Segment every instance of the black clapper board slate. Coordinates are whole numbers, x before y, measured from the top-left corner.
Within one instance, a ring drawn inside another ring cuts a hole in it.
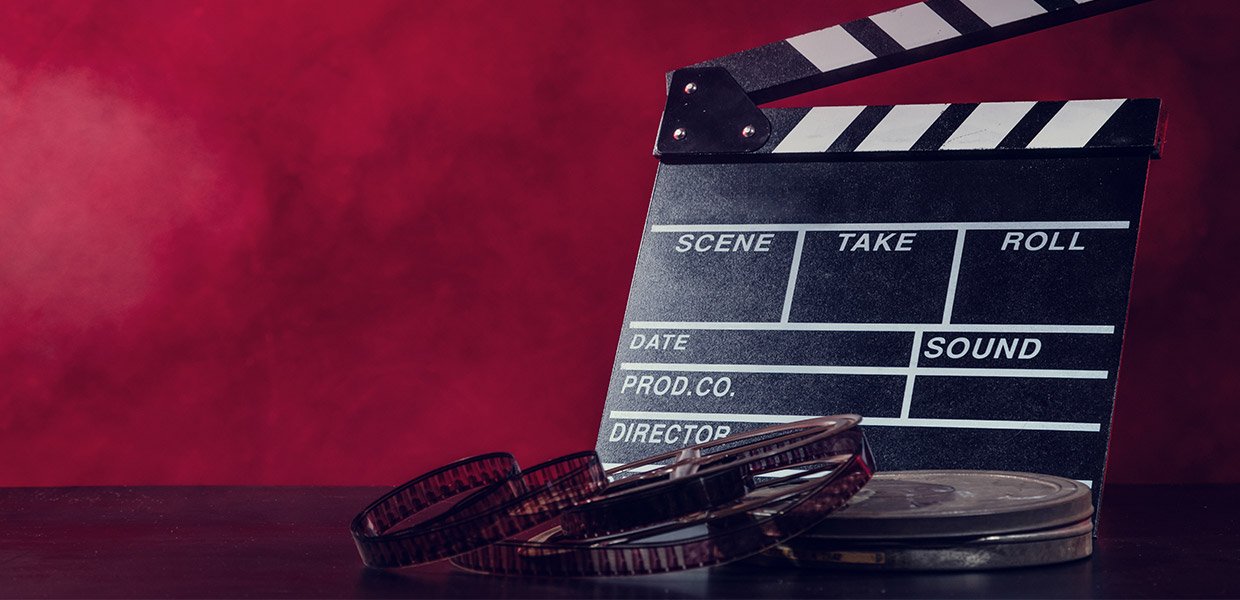
[[[1146,99],[980,103],[758,110],[752,103],[855,77],[1118,8],[1134,2],[1069,3],[971,0],[921,3],[676,71],[669,79],[669,101],[658,139],[660,162],[596,447],[609,467],[664,451],[772,424],[837,413],[861,413],[881,470],[960,468],[1029,471],[1069,477],[1091,485],[1096,503],[1101,489],[1147,165],[1158,152],[1160,102]]]

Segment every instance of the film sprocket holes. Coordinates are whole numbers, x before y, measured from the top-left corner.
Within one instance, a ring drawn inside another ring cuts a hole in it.
[[[362,510],[351,525],[353,537],[365,564],[376,569],[409,566],[450,558],[460,567],[489,573],[578,576],[651,574],[721,564],[757,554],[805,531],[842,506],[871,478],[872,459],[856,415],[842,415],[771,427],[690,447],[674,454],[652,457],[650,461],[670,461],[666,465],[616,484],[610,494],[608,481],[594,452],[577,453],[521,472],[510,455],[497,453],[459,461],[421,476],[397,488]],[[642,465],[626,465],[626,472]]]
[[[721,466],[708,468],[701,478],[682,471],[680,466],[694,467],[701,460],[691,454],[667,471],[667,475],[624,491],[618,496],[602,496],[596,500],[606,505],[624,497],[624,510],[642,511],[644,506],[657,515],[632,522],[633,512],[619,516],[619,507],[608,507],[617,519],[602,519],[602,529],[569,531],[552,522],[511,539],[453,558],[455,565],[488,573],[574,576],[651,574],[718,565],[757,554],[803,532],[846,503],[871,477],[870,454],[855,416],[829,417],[830,426],[792,443],[774,427],[761,432],[778,436],[721,452],[710,461]],[[721,504],[712,503],[713,492],[701,493],[722,469],[734,468],[744,475],[746,494],[733,500],[730,493],[720,494]],[[776,468],[786,466],[804,469],[783,476]],[[677,485],[681,478],[698,479],[700,486]],[[723,447],[731,443],[721,439],[712,445]],[[813,426],[814,422],[801,422],[799,426]],[[706,451],[708,444],[693,449]]]

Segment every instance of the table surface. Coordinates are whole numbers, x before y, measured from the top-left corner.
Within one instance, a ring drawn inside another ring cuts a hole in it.
[[[312,487],[101,487],[0,489],[0,597],[665,597],[1023,597],[1240,597],[1240,486],[1108,486],[1095,555],[1089,560],[1054,566],[967,573],[847,573],[737,565],[655,576],[575,579],[496,577],[456,571],[444,564],[395,572],[379,572],[362,568],[346,528],[354,513],[383,491],[378,488]]]

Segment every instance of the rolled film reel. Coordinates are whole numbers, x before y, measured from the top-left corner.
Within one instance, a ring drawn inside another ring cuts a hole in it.
[[[371,504],[355,517],[351,525],[351,532],[364,564],[376,568],[394,568],[442,560],[511,536],[548,520],[564,509],[580,502],[606,487],[607,478],[596,453],[590,451],[565,456],[521,471],[514,457],[506,453],[492,453],[462,460],[432,471],[396,488]]]
[[[752,491],[757,477],[801,464],[841,456],[840,443],[849,444],[837,435],[854,427],[862,420],[856,415],[839,415],[805,420],[786,425],[771,426],[651,456],[611,469],[608,474],[616,478],[627,472],[636,473],[614,481],[603,493],[565,512],[561,520],[561,527],[566,536],[575,537],[629,531],[643,526],[672,520],[685,515],[723,506],[739,500]]]
[[[468,459],[437,469],[393,490],[366,508],[353,521],[352,532],[365,565],[376,568],[408,566],[453,557],[453,564],[472,570],[504,574],[607,575],[654,573],[720,564],[753,555],[805,530],[845,503],[871,477],[873,462],[855,414],[770,427],[651,457],[611,470],[615,474],[641,467],[649,470],[609,485],[594,451],[570,455],[521,472],[510,455],[499,453]],[[797,469],[789,475],[775,473],[783,469]]]
[[[845,503],[868,481],[874,469],[863,432],[855,426],[860,418],[852,415],[808,424],[798,423],[742,434],[741,439],[770,436],[762,440],[702,457],[690,453],[662,469],[660,475],[645,478],[617,495],[604,495],[565,512],[563,516],[515,537],[454,558],[453,563],[467,569],[495,574],[564,576],[629,575],[658,573],[717,565],[757,554],[807,530]],[[589,522],[601,528],[594,530],[576,521],[584,511],[602,515],[620,507],[640,514],[649,507],[658,516],[639,518],[631,514]],[[717,476],[731,470],[746,484],[746,492],[738,496],[693,493],[717,484],[727,489],[737,478]],[[675,473],[703,464],[708,467],[685,476],[698,485],[681,485]],[[615,468],[612,473],[646,465],[669,456],[662,455]],[[792,475],[757,478],[774,470],[795,467],[804,469]],[[706,445],[727,446],[730,440],[726,438]],[[565,522],[576,522],[566,531]]]

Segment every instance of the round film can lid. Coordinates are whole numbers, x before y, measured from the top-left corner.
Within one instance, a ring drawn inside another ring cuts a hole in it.
[[[759,561],[780,564],[791,563],[801,567],[867,570],[927,570],[931,571],[980,570],[1054,564],[1085,558],[1092,554],[1092,522],[1086,519],[1077,523],[1045,530],[986,536],[965,539],[917,540],[904,542],[862,541],[849,542],[829,539],[796,538],[765,553]]]
[[[1075,480],[1039,474],[991,471],[945,470],[883,472],[876,474],[863,490],[853,497],[849,505],[807,532],[804,537],[843,540],[899,540],[982,536],[1052,528],[1078,522],[1090,517],[1093,513],[1090,488]]]

